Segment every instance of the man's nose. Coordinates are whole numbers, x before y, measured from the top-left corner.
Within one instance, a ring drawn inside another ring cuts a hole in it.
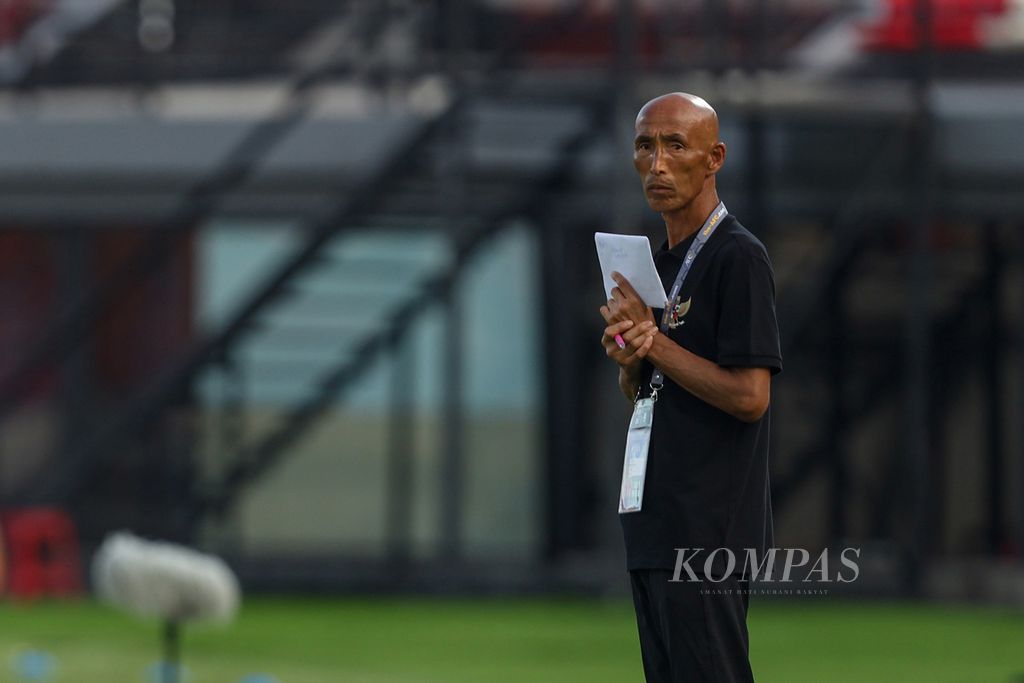
[[[652,152],[651,163],[651,172],[655,174],[661,174],[666,172],[665,159],[664,153],[656,147]]]

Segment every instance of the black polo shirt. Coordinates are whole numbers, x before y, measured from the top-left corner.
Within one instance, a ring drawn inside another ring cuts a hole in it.
[[[678,548],[732,548],[741,569],[746,548],[757,548],[759,555],[774,544],[768,470],[770,408],[757,423],[742,422],[687,392],[666,376],[655,407],[642,508],[639,512],[619,514],[623,528],[629,569],[673,569]],[[724,367],[766,367],[775,375],[782,368],[772,267],[763,244],[728,214],[703,247],[681,289],[681,301],[692,299],[682,325],[666,333],[673,342]],[[668,292],[695,234],[669,250],[665,243],[655,255],[655,265]],[[653,367],[645,360],[641,378],[645,396]],[[690,562],[695,571],[703,564]],[[654,310],[658,322],[662,310]]]

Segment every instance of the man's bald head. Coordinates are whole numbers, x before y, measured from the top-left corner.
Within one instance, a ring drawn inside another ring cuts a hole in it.
[[[698,96],[681,92],[672,92],[657,97],[647,102],[639,111],[636,121],[638,127],[642,119],[673,119],[686,123],[693,133],[699,134],[701,138],[709,147],[718,142],[719,124],[717,113],[707,101]]]

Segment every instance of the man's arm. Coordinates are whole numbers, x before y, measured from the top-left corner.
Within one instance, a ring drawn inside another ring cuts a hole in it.
[[[678,345],[663,334],[656,334],[647,355],[648,359],[670,379],[700,399],[744,422],[755,422],[763,416],[769,406],[771,374],[767,368],[755,367],[726,368],[699,356]],[[620,387],[622,382],[620,371]]]
[[[620,390],[629,401],[633,402],[637,396],[640,388],[641,379],[639,370],[641,366],[639,364],[631,369],[620,365],[618,382]]]
[[[755,422],[766,412],[770,399],[770,372],[767,368],[753,367],[726,368],[695,354],[671,341],[666,335],[658,333],[654,336],[646,357],[669,378],[698,398],[745,422]],[[650,308],[645,305],[627,279],[617,273],[612,274],[618,286],[612,289],[612,299],[606,307],[602,307],[602,314],[610,324],[623,320],[653,320]],[[627,387],[635,390],[630,377],[624,377],[620,369],[620,387],[625,392]]]

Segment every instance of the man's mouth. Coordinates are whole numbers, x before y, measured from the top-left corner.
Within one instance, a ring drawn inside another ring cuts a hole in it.
[[[647,186],[647,191],[654,193],[661,193],[670,192],[674,190],[671,186],[660,184],[652,184]]]

